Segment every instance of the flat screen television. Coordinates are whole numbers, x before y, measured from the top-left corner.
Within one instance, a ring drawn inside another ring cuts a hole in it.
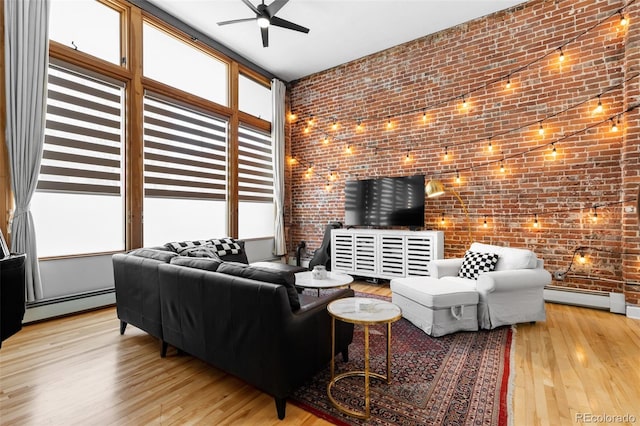
[[[405,177],[387,177],[359,180],[347,180],[345,184],[345,225],[352,226],[387,227],[404,226],[415,228],[424,226],[425,175],[416,175]]]

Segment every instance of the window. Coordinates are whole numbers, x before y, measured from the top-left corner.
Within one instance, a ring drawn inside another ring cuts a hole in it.
[[[32,211],[35,223],[39,255],[43,257],[124,250],[124,193],[123,189],[124,93],[124,84],[101,79],[57,66],[52,64],[49,69],[47,111],[44,149],[37,189],[32,201]]]
[[[263,120],[271,122],[272,118],[272,101],[270,88],[263,85],[241,74],[239,77],[239,109],[244,112],[248,113],[262,119]]]
[[[239,144],[238,151],[239,155],[238,174],[239,206],[239,238],[253,238],[273,236],[274,222],[273,178],[273,170],[272,161],[273,151],[270,134],[260,131],[251,129],[242,125],[239,129]]]
[[[50,12],[49,38],[64,45],[92,55],[118,65],[122,63],[122,55],[120,51],[120,24],[121,16],[119,12],[97,1],[85,1],[51,0]]]
[[[226,173],[228,122],[213,115],[187,107],[176,102],[147,94],[144,100],[144,246],[160,245],[170,241],[211,238],[226,235],[226,208],[227,177]]]
[[[145,22],[143,29],[143,72],[145,76],[183,91],[191,93],[211,101],[228,106],[228,68],[227,64],[200,50],[171,36],[167,33]]]

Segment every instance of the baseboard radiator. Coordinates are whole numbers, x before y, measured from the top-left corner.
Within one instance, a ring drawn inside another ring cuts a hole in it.
[[[100,308],[115,305],[115,290],[112,288],[63,297],[44,300],[32,303],[28,303],[23,322],[25,324],[68,315]]]
[[[572,305],[607,310],[614,313],[626,314],[626,307],[624,294],[600,291],[579,289],[556,286],[546,286],[544,290],[544,299],[548,302]]]

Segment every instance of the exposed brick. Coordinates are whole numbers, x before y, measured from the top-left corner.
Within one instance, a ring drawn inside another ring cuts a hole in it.
[[[619,132],[612,132],[610,118],[640,101],[640,77],[631,78],[640,71],[640,4],[632,3],[625,11],[630,23],[627,29],[621,28],[616,14],[620,3],[566,0],[550,1],[538,0],[437,33],[301,79],[290,86],[289,102],[298,119],[288,125],[288,153],[301,161],[288,167],[286,220],[291,253],[299,241],[306,240],[309,253],[321,245],[325,223],[344,220],[344,182],[348,179],[419,174],[438,178],[459,192],[469,210],[474,240],[482,242],[531,248],[543,259],[549,272],[569,268],[576,247],[589,246],[586,265],[572,264],[572,270],[597,279],[571,279],[553,284],[606,291],[625,292],[628,303],[638,303],[640,232],[637,213],[626,213],[624,207],[638,204],[620,202],[637,196],[640,183],[640,115],[637,109],[620,117]],[[434,200],[426,199],[425,227],[444,230],[446,257],[463,255],[466,245],[465,217],[455,196],[447,195]],[[505,89],[506,76],[530,62],[530,66],[510,75],[511,89]],[[328,191],[324,188],[331,170],[337,177]],[[594,114],[599,93],[605,112]],[[303,130],[311,113],[315,122],[307,134]],[[598,222],[591,221],[592,206],[598,205]],[[558,47],[564,44],[565,61],[560,65]],[[534,214],[538,214],[540,229],[532,228]],[[311,177],[304,177],[310,163],[314,165]],[[455,184],[455,171],[460,170],[461,184]],[[461,110],[462,94],[468,102],[468,108]],[[544,135],[538,135],[538,124],[542,120]],[[330,129],[335,116],[340,128]],[[501,158],[507,171],[498,171]],[[587,31],[608,15],[610,19]],[[355,130],[360,118],[364,129]],[[552,157],[552,141],[558,155]],[[486,215],[489,228],[482,227]],[[445,226],[439,222],[444,212]],[[493,150],[487,148],[490,137]]]

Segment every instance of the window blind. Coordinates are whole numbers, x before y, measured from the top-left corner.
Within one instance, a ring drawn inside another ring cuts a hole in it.
[[[239,141],[238,154],[239,158],[238,171],[238,180],[239,202],[243,201],[273,203],[273,167],[272,163],[273,149],[270,134],[249,128],[244,126],[239,126]]]
[[[215,116],[191,109],[180,104],[146,94],[144,100],[144,189],[146,197],[184,198],[226,200],[226,168],[228,129],[228,122]]]
[[[118,85],[51,65],[49,69],[45,139],[37,191],[120,195],[122,191],[122,150],[124,134],[124,84]]]

